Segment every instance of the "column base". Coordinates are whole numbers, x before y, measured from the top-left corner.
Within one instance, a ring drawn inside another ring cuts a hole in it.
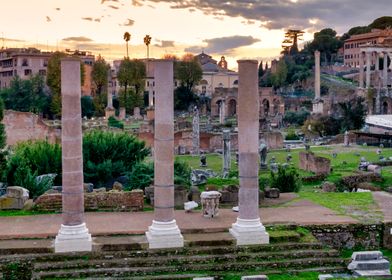
[[[233,224],[231,229],[229,230],[232,235],[236,238],[238,246],[243,245],[269,244],[269,235],[266,231],[265,228],[260,221],[260,218],[256,219],[243,219],[237,218],[237,222]]]
[[[85,223],[79,225],[73,226],[62,225],[56,238],[54,243],[55,251],[56,253],[67,252],[92,251],[92,241],[91,234],[89,234],[88,230]]]
[[[149,244],[149,248],[152,249],[167,248],[171,248],[184,247],[184,240],[182,235],[177,225],[175,220],[168,222],[161,222],[153,220],[152,225],[148,227],[150,229],[146,232],[146,236]]]

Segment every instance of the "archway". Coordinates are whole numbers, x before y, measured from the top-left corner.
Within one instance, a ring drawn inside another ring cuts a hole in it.
[[[389,108],[387,100],[386,102],[385,100],[382,104],[382,114],[384,115],[389,114],[388,109]]]
[[[236,115],[237,111],[237,103],[235,99],[231,99],[229,102],[228,106],[228,110],[229,116],[233,116]]]
[[[267,117],[268,115],[269,117],[270,104],[268,99],[264,99],[262,102],[262,112],[263,116]]]

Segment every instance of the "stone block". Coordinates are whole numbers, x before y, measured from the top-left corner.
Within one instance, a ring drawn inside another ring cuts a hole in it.
[[[375,277],[381,277],[387,279],[391,279],[391,275],[390,270],[375,270],[365,271],[357,270],[353,272],[353,276],[366,277],[371,277],[372,279]]]
[[[322,280],[333,279],[334,277],[333,275],[329,274],[322,274],[318,276],[318,280]]]
[[[188,194],[188,200],[190,201],[194,201],[198,203],[200,203],[201,199],[200,201],[200,195],[201,193],[198,187],[196,186],[192,186],[190,189],[189,193]]]
[[[238,205],[238,197],[239,187],[234,185],[229,185],[231,186],[226,186],[222,189],[224,190],[219,191],[221,194],[222,195],[220,201],[223,204],[227,204]]]
[[[198,207],[198,203],[197,203],[194,201],[188,201],[190,202],[185,202],[184,205],[184,210],[187,212],[189,212],[194,209]]]
[[[390,266],[389,261],[388,261],[384,259],[379,259],[377,260],[355,261],[353,261],[349,264],[348,269],[351,270],[363,270],[361,271],[370,270],[386,270],[390,268]]]
[[[123,186],[120,182],[117,181],[113,183],[112,189],[115,191],[123,191]]]
[[[334,183],[328,182],[324,182],[321,187],[322,187],[322,191],[325,192],[336,192],[336,185]]]
[[[11,186],[7,188],[6,195],[7,197],[18,198],[25,198],[29,196],[29,192],[27,189],[17,186]]]
[[[266,188],[264,192],[265,193],[265,197],[267,198],[271,198],[275,199],[280,197],[280,193],[279,189],[275,188]]]
[[[382,259],[383,257],[383,255],[381,251],[363,251],[361,252],[354,252],[352,255],[351,259],[355,261],[359,261],[374,260]]]
[[[9,210],[13,209],[18,210],[23,209],[24,205],[29,198],[29,191],[26,189],[21,187],[15,186],[11,186],[13,187],[8,187],[5,195],[1,197],[0,198],[0,210]]]
[[[381,170],[382,170],[381,166],[377,165],[368,165],[367,167],[367,171],[370,172],[372,172],[376,174],[380,174],[381,176]]]
[[[265,275],[255,275],[253,276],[243,276],[242,275],[241,280],[268,280],[268,277]]]
[[[219,192],[215,191],[206,191],[201,193],[201,200],[203,216],[207,218],[212,218],[219,215],[219,202],[221,195]]]
[[[185,204],[184,203],[188,201],[187,192],[188,194],[187,188],[183,186],[175,186],[174,191],[174,199],[175,207],[181,207]]]
[[[84,192],[89,193],[93,192],[94,188],[94,185],[91,183],[84,183],[83,185],[84,189]]]

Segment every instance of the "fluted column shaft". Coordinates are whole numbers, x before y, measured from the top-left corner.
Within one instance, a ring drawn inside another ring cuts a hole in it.
[[[320,74],[320,53],[319,51],[315,51],[315,100],[317,100],[321,98],[321,93]]]

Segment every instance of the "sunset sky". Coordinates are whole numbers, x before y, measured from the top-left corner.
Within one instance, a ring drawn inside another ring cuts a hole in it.
[[[92,51],[96,55],[101,54],[108,60],[122,58],[125,54],[125,46],[122,35],[126,31],[131,32],[130,57],[146,57],[146,49],[143,43],[143,38],[147,33],[153,37],[150,49],[151,57],[161,58],[165,53],[181,55],[186,52],[199,53],[204,49],[205,53],[212,54],[217,60],[222,55],[226,56],[229,62],[229,67],[235,68],[234,61],[241,58],[252,58],[268,60],[279,55],[285,28],[300,28],[306,31],[305,40],[310,40],[314,32],[326,27],[333,27],[340,35],[353,26],[367,25],[379,16],[392,14],[391,0],[252,0],[220,1],[216,0],[45,0],[0,0],[2,12],[0,18],[0,34],[6,47],[37,47],[44,50],[61,50],[67,48]]]

